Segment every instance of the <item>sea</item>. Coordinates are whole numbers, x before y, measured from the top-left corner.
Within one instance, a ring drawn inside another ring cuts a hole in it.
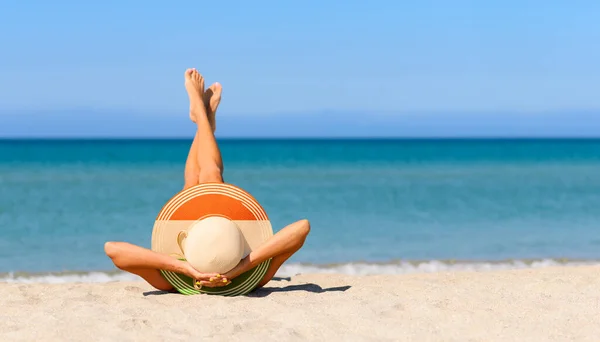
[[[309,219],[312,229],[303,248],[286,263],[279,274],[287,277],[302,273],[342,273],[355,275],[412,273],[416,272],[479,271],[600,263],[600,139],[326,139],[298,140],[220,139],[219,143],[225,164],[224,180],[250,192],[264,207],[276,231],[299,219]],[[110,140],[0,140],[0,282],[98,282],[135,280],[134,276],[118,271],[103,253],[105,241],[125,241],[149,248],[154,220],[164,204],[182,188],[184,164],[191,143],[189,139],[173,140],[114,139]]]

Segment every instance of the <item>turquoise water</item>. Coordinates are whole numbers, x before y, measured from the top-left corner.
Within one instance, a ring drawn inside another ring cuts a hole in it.
[[[225,140],[220,142],[224,160],[226,181],[244,188],[255,196],[265,208],[276,230],[298,219],[307,218],[312,222],[312,231],[303,249],[289,261],[288,272],[334,270],[352,273],[379,273],[400,272],[408,269],[437,270],[453,267],[481,267],[527,265],[557,262],[560,258],[588,261],[600,260],[600,140]],[[103,254],[103,242],[111,240],[126,241],[148,247],[153,223],[163,204],[182,187],[184,162],[191,142],[187,140],[68,140],[30,141],[6,140],[0,143],[0,274],[53,272],[64,274],[112,271],[114,267]]]

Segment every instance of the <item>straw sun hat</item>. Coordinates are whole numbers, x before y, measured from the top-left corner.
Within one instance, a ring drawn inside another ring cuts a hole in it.
[[[157,252],[168,254],[188,262],[201,273],[226,273],[234,267],[253,250],[257,248],[273,235],[272,226],[264,210],[256,200],[245,191],[233,185],[220,183],[205,183],[181,191],[168,201],[157,216],[153,229],[151,249]],[[194,280],[184,275],[168,271],[160,271],[166,280],[180,293],[190,295],[203,293],[230,296],[244,295],[253,290],[266,274],[271,260],[268,260],[232,280],[228,286],[214,288],[196,286]]]

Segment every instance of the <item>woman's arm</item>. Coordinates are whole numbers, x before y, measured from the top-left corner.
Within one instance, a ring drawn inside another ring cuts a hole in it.
[[[105,245],[105,252],[112,260],[116,267],[125,271],[136,273],[135,270],[145,270],[149,269],[169,271],[185,275],[194,279],[202,281],[209,281],[213,278],[221,277],[216,274],[200,273],[188,263],[180,260],[174,257],[156,252],[139,246],[124,242],[107,242]]]
[[[239,264],[232,270],[222,275],[229,280],[233,279],[238,276],[250,270],[268,259],[284,256],[284,260],[299,249],[303,244],[310,229],[309,221],[305,220],[301,220],[287,226],[280,231],[258,248],[250,253],[248,256],[241,260]],[[281,265],[273,265],[277,268]]]

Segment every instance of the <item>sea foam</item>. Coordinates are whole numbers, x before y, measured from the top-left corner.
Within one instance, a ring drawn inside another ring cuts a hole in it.
[[[295,263],[283,265],[277,274],[278,277],[288,277],[303,274],[341,274],[362,276],[367,275],[392,275],[418,273],[427,273],[461,271],[481,272],[498,270],[531,269],[547,267],[591,265],[600,265],[600,260],[571,260],[542,259],[538,260],[518,260],[496,261],[468,262],[445,260],[413,261],[398,261],[386,263],[366,263],[358,262],[323,265],[311,264],[301,264]],[[92,271],[88,272],[73,272],[33,273],[13,272],[0,274],[0,282],[15,283],[97,283],[137,281],[141,279],[136,276],[122,271]]]

